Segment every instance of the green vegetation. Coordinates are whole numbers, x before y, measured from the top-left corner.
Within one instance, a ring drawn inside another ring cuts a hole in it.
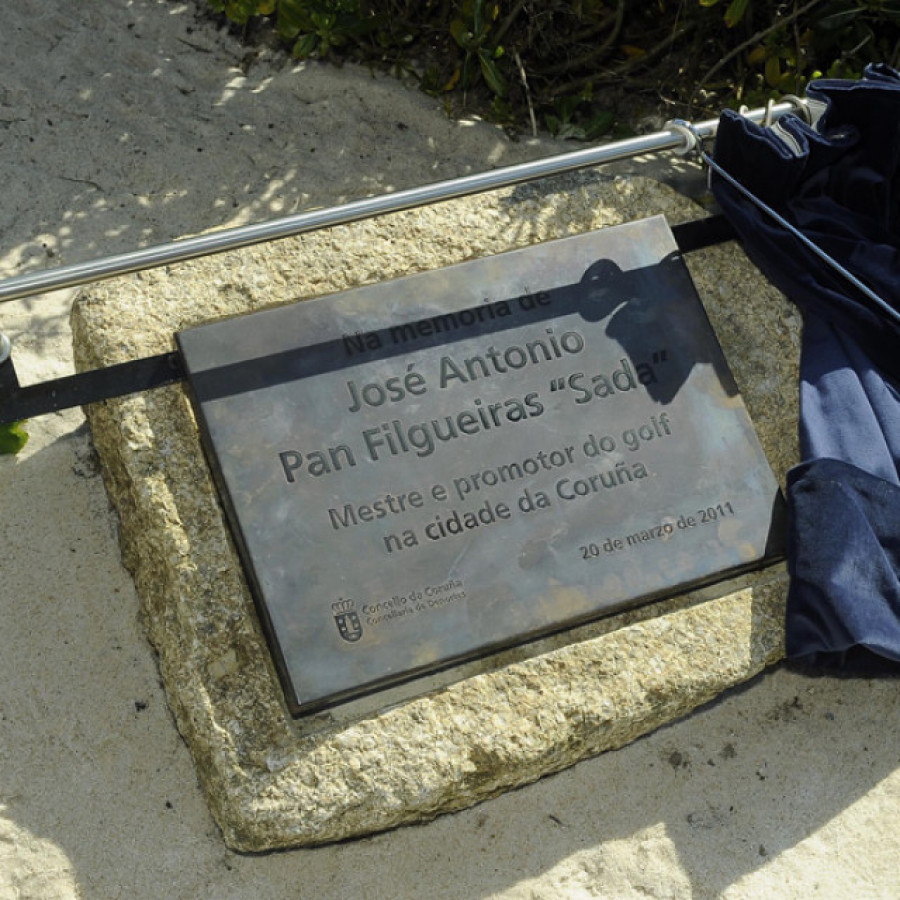
[[[25,445],[29,437],[20,423],[13,423],[9,425],[0,425],[0,455],[18,453]]]
[[[250,41],[264,30],[272,31],[295,58],[350,59],[415,78],[425,92],[443,97],[451,114],[474,110],[514,130],[545,129],[561,137],[589,140],[632,125],[642,116],[716,115],[723,105],[759,105],[784,93],[800,93],[811,77],[857,77],[868,61],[900,64],[900,0],[646,0],[306,0],[206,0]]]

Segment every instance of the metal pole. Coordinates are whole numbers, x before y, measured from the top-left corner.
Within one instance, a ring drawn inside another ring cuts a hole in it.
[[[236,227],[46,271],[13,277],[0,281],[0,303],[217,253],[435,203],[654,152],[690,149],[689,136],[683,128],[673,127],[650,135],[640,136],[564,154],[356,201],[321,210],[316,210],[247,226]],[[798,101],[792,100],[745,112],[746,117],[755,122],[771,121],[798,109]],[[697,137],[705,139],[715,135],[719,120],[713,119],[691,125],[691,130]]]

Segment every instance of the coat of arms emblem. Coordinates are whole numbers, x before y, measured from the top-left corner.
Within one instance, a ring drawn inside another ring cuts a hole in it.
[[[345,642],[354,643],[359,641],[363,633],[362,624],[358,614],[355,610],[355,604],[353,600],[342,599],[331,604],[334,618],[340,636]]]

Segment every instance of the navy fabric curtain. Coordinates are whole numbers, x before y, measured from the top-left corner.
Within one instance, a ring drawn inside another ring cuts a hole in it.
[[[860,81],[818,80],[806,89],[813,124],[788,115],[770,127],[758,126],[727,110],[720,120],[713,157],[720,166],[870,288],[882,302],[875,302],[815,256],[805,245],[721,177],[712,174],[713,192],[757,267],[802,310],[804,321],[800,387],[802,463],[788,475],[790,585],[786,623],[787,656],[806,665],[867,673],[900,672],[900,73],[886,65],[873,65]]]

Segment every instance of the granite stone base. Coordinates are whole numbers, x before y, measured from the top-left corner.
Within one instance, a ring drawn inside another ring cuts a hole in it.
[[[288,714],[206,464],[188,397],[179,385],[92,406],[88,412],[108,491],[121,519],[122,555],[134,576],[171,708],[193,755],[209,804],[229,846],[247,852],[347,839],[466,807],[633,740],[697,707],[777,661],[783,654],[784,565],[777,565],[714,587],[666,600],[297,721]],[[73,311],[75,357],[80,370],[173,350],[173,332],[210,320],[391,278],[663,212],[672,225],[704,215],[704,210],[656,182],[590,174],[566,176],[116,279],[82,291]],[[797,459],[796,430],[800,316],[754,269],[737,246],[729,243],[688,255],[688,264],[777,478]]]

